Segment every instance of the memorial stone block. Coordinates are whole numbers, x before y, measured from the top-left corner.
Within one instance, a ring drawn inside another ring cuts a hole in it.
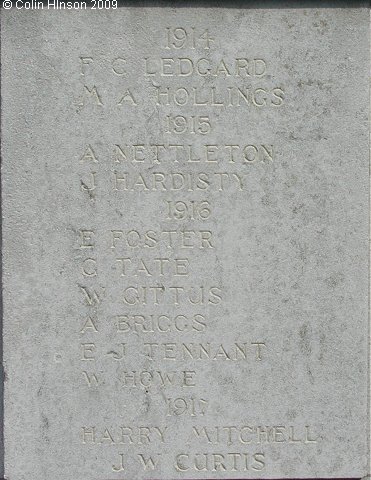
[[[4,407],[5,479],[12,480],[119,480],[361,478],[368,473],[369,157],[369,8],[286,8],[232,7],[117,6],[114,2],[17,2],[1,12],[2,60],[2,156]]]

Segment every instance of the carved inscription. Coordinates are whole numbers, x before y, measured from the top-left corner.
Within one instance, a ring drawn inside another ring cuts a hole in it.
[[[130,394],[143,399],[148,420],[152,415],[162,421],[145,423],[123,414],[121,418],[103,416],[94,424],[83,424],[75,434],[88,453],[97,458],[101,449],[109,449],[111,461],[106,467],[107,474],[133,474],[128,465],[159,478],[163,465],[171,465],[173,473],[219,472],[261,472],[276,459],[269,447],[282,444],[311,446],[320,440],[310,425],[266,424],[263,417],[259,423],[223,424],[223,408],[211,392],[218,368],[227,368],[224,383],[238,390],[239,382],[258,385],[264,368],[275,360],[272,350],[274,339],[255,329],[251,318],[241,314],[234,295],[239,286],[224,283],[219,256],[227,246],[217,225],[220,201],[228,209],[243,198],[247,210],[251,171],[258,169],[263,180],[284,154],[268,130],[263,135],[243,130],[228,139],[221,130],[224,113],[259,111],[262,118],[272,110],[284,109],[290,99],[271,61],[262,56],[221,54],[216,49],[218,31],[173,25],[163,30],[161,56],[148,55],[134,60],[146,88],[130,81],[134,63],[133,57],[86,52],[75,59],[81,88],[76,94],[76,108],[88,116],[129,111],[149,111],[148,125],[154,125],[148,140],[127,130],[108,144],[103,144],[98,136],[88,138],[76,155],[79,172],[75,187],[81,193],[81,201],[96,208],[100,201],[113,208],[103,225],[85,221],[75,233],[77,289],[86,313],[78,325],[81,388],[91,392],[98,391],[105,385],[117,392],[118,402],[130,402]],[[167,452],[180,427],[189,442],[173,455]],[[144,209],[150,212],[156,202],[161,206],[150,217],[140,214]],[[213,333],[223,324],[228,325],[223,336]],[[115,315],[105,315],[107,303],[114,307]],[[240,282],[250,282],[248,272],[243,272]],[[107,88],[103,78],[109,78],[115,88]],[[235,269],[243,269],[235,257]]]

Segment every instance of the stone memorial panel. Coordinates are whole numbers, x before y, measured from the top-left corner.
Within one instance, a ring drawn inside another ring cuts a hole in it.
[[[1,17],[2,53],[2,146],[4,399],[5,479],[10,480],[116,480],[360,478],[367,474],[368,457],[369,129],[369,10],[365,8],[257,8],[224,8],[157,6],[117,6],[115,0],[83,2],[41,1],[4,1]]]

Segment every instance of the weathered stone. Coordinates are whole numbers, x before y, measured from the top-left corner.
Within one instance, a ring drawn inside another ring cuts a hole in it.
[[[237,479],[260,478],[359,478],[367,474],[368,385],[369,49],[369,13],[367,8],[294,9],[125,7],[107,10],[57,10],[14,6],[2,13],[2,143],[5,411],[5,476],[8,480]]]

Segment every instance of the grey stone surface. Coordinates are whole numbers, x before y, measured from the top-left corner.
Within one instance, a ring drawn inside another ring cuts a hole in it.
[[[9,480],[79,480],[255,478],[359,478],[367,474],[367,400],[369,155],[368,142],[369,13],[367,9],[274,9],[128,8],[75,11],[15,8],[1,12],[2,48],[2,136],[5,410],[5,477]]]

